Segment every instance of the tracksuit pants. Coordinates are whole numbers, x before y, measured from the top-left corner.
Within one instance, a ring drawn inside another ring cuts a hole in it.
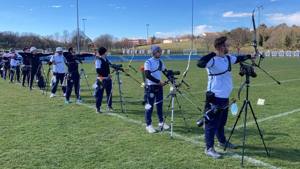
[[[103,79],[102,81],[102,85],[99,86],[99,85],[96,87],[95,92],[96,104],[96,108],[100,110],[100,108],[102,104],[102,102],[104,90],[106,91],[106,95],[107,99],[106,99],[108,107],[112,107],[112,81],[109,77],[108,79]]]
[[[70,101],[70,97],[72,92],[73,85],[74,87],[74,88],[77,100],[78,99],[80,99],[80,77],[79,73],[73,73],[69,75],[67,76],[69,76],[67,81],[66,94],[66,100]]]
[[[214,114],[214,117],[210,120],[206,120],[205,123],[205,134],[206,148],[208,149],[214,146],[214,139],[215,135],[220,143],[226,143],[226,140],[224,132],[224,126],[226,125],[228,113],[228,109],[229,99],[227,98],[219,98],[215,97],[213,104],[217,107],[219,107],[218,111]],[[209,104],[206,104],[205,110],[210,109]],[[222,109],[222,107],[227,107],[224,109]]]
[[[145,121],[147,126],[152,124],[152,115],[154,103],[155,101],[160,103],[156,104],[158,118],[159,120],[159,122],[163,122],[163,87],[158,85],[148,85],[150,86],[146,86],[146,92],[147,104],[151,105],[151,108],[145,110]]]
[[[54,71],[53,76],[55,76],[56,79],[55,82],[52,83],[51,89],[51,93],[55,94],[57,90],[58,85],[60,82],[61,86],[64,80],[65,74],[66,73],[55,73]],[[62,86],[62,90],[64,94],[66,91],[66,87],[64,86]]]
[[[26,79],[29,86],[30,79],[30,76],[31,72],[30,74],[31,70],[31,67],[27,65],[25,65],[22,69],[22,74],[23,78],[22,79],[22,86],[26,85],[25,84]]]

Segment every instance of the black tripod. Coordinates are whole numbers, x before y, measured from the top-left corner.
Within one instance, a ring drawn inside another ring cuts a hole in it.
[[[269,152],[265,144],[262,133],[259,126],[257,122],[257,119],[254,112],[250,101],[248,97],[249,95],[249,90],[250,78],[251,72],[245,72],[246,79],[244,83],[245,85],[246,83],[246,97],[244,101],[241,109],[239,113],[238,112],[238,116],[232,129],[229,137],[227,141],[225,146],[224,151],[226,151],[229,142],[234,131],[238,121],[243,111],[245,111],[244,119],[244,123],[243,128],[244,128],[243,133],[243,140],[242,153],[242,157],[241,164],[243,167],[244,153],[245,148],[246,130],[246,124],[247,120],[248,108],[249,106],[250,109],[256,125],[259,132],[260,137],[264,146],[267,156],[270,156]],[[243,84],[241,88],[244,86]]]
[[[89,92],[90,91],[92,97],[93,95],[93,94],[88,81],[87,76],[83,68],[81,68],[80,71],[80,77],[84,76]]]
[[[46,97],[47,95],[48,89],[49,77],[51,69],[50,65],[48,65],[47,76],[46,74],[45,88],[43,91],[43,95],[45,92]],[[43,71],[44,73],[44,70]]]
[[[122,90],[122,83],[120,77],[120,71],[122,71],[121,69],[119,70],[120,69],[116,69],[114,70],[116,75],[115,80],[117,80],[118,84],[118,89],[120,102],[121,110],[122,113],[126,113],[126,111],[124,99],[122,93],[123,95]],[[112,90],[111,92],[111,97],[112,95]],[[112,88],[113,90],[113,87]]]

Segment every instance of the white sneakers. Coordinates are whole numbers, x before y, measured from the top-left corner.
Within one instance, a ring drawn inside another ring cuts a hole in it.
[[[50,96],[50,98],[52,98],[56,96],[54,93],[51,93]]]
[[[171,127],[165,123],[159,123],[158,126],[161,130],[162,127],[164,130],[167,130]]]
[[[113,108],[111,107],[107,107],[106,111],[107,109],[107,112],[113,112]]]
[[[153,127],[152,125],[148,125],[150,126],[146,126],[146,130],[148,131],[148,133],[152,134],[150,133],[155,133],[156,131]]]
[[[165,123],[159,123],[158,126],[159,130],[163,128],[163,130],[168,130],[170,128],[169,125],[168,125]],[[158,130],[154,129],[152,125],[148,125],[147,127],[146,125],[146,131],[149,133],[156,133],[157,131]]]
[[[212,147],[208,149],[205,148],[205,153],[206,155],[211,157],[215,159],[217,159],[221,157],[221,153],[220,155],[217,151],[216,153],[215,149]]]
[[[50,94],[50,98],[52,98],[56,96],[56,94],[52,93]],[[63,95],[65,98],[66,94],[66,93],[64,93]]]
[[[99,108],[96,108],[96,113],[99,114],[104,112],[100,109],[102,108],[97,109]]]
[[[83,103],[84,102],[80,99],[77,99],[76,103],[79,104]]]

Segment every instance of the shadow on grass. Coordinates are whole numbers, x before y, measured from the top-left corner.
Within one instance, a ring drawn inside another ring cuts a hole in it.
[[[271,132],[263,132],[262,130],[263,137],[267,148],[270,154],[270,158],[275,158],[286,161],[291,162],[300,162],[300,149],[296,147],[295,148],[285,147],[277,147],[271,144],[273,143],[271,142],[278,138],[286,137],[286,138],[291,136],[287,133]],[[246,153],[245,155],[252,157],[258,156],[263,157],[267,157],[267,154],[264,147],[260,136],[258,132],[258,130],[255,125],[254,127],[250,128],[247,129],[246,134],[246,146],[245,144]],[[243,135],[244,134],[243,129],[238,129],[240,130],[235,130],[233,134],[233,138],[236,140],[240,140],[240,144],[236,142],[236,144],[242,145],[242,141]],[[257,143],[247,143],[248,138],[255,139]],[[227,138],[231,132],[227,132]],[[238,149],[240,150],[243,148],[241,147]],[[255,144],[257,145],[252,145]]]
[[[300,150],[296,148],[275,147],[271,145],[267,147],[267,148],[270,154],[270,158],[274,159],[274,158],[290,162],[297,163],[295,162],[300,162]],[[258,146],[249,145],[245,146],[246,151],[245,155],[252,157],[251,156],[255,157],[256,156],[264,157],[268,157],[263,145],[259,146]],[[240,147],[240,150],[242,150],[242,147]]]

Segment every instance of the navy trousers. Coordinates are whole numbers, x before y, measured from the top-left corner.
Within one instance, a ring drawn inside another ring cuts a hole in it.
[[[30,81],[31,67],[29,65],[25,65],[22,69],[22,76],[23,74],[22,82],[22,86],[26,85],[25,84],[26,79],[27,81],[28,86]]]
[[[20,81],[20,66],[18,66],[20,65],[16,66],[16,78],[19,83]]]
[[[112,107],[112,81],[109,77],[109,79],[104,79],[102,80],[102,84],[103,85],[96,87],[95,92],[96,104],[96,108],[99,109],[100,109],[100,108],[102,104],[102,102],[104,90],[106,91],[106,95],[107,99],[106,98],[107,104],[108,107]]]
[[[205,125],[205,134],[206,148],[208,149],[214,146],[214,140],[215,134],[220,143],[225,143],[226,141],[225,135],[224,132],[224,126],[226,125],[228,113],[228,109],[229,99],[225,98],[215,98],[212,104],[218,108],[218,111],[216,112],[211,120],[206,120]],[[206,109],[210,109],[209,104],[206,104],[205,110]]]
[[[62,85],[63,81],[64,81],[65,73],[52,73],[54,74],[52,75],[56,77],[56,81],[53,85],[52,83],[51,89],[51,93],[55,94],[59,83]],[[66,87],[64,86],[62,86],[62,90],[64,94],[66,91]]]
[[[33,86],[33,82],[36,75],[36,79],[39,80],[41,77],[42,76],[40,67],[36,68],[33,68],[33,66],[30,71],[30,80],[29,84],[30,90],[31,90]]]
[[[159,120],[159,122],[163,122],[163,87],[158,85],[149,85],[151,86],[146,86],[146,92],[147,104],[150,104],[151,106],[151,108],[145,110],[145,121],[147,126],[152,124],[152,115],[154,103],[155,101],[160,103],[156,104],[158,118]]]
[[[3,67],[2,76],[4,80],[6,80],[7,74],[10,70],[10,65],[5,63]]]
[[[10,82],[13,82],[15,73],[16,71],[16,67],[15,66],[11,66],[10,71]]]
[[[66,100],[70,101],[69,100],[72,92],[73,85],[74,87],[74,88],[77,100],[78,99],[80,99],[80,77],[79,73],[73,73],[69,75],[67,76],[69,76],[67,81],[66,94]]]

